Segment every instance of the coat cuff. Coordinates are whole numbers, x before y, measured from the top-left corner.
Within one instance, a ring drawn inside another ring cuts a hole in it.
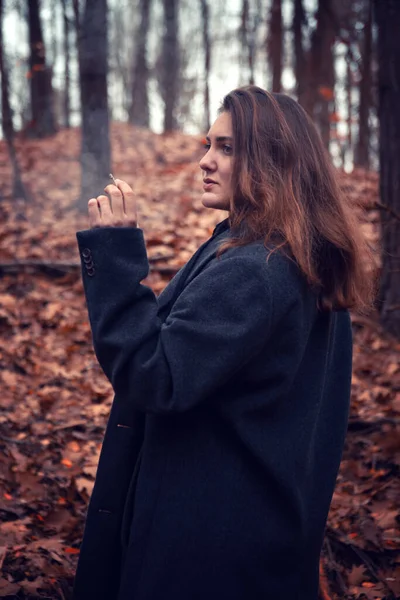
[[[121,259],[126,270],[126,259],[142,266],[143,278],[147,276],[149,267],[143,230],[135,227],[104,227],[85,230],[76,232],[76,236],[81,260],[83,281],[85,282],[102,278],[105,274],[113,280],[118,274],[119,259]]]
[[[140,282],[149,275],[149,266],[143,230],[135,227],[103,227],[79,231],[76,234],[81,260],[82,277],[87,303],[90,308],[89,317],[92,324],[100,315],[103,306],[112,307],[116,297],[122,294],[129,298],[133,296]]]

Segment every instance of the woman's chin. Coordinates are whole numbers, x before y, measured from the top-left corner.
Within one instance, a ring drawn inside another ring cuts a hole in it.
[[[229,208],[225,205],[228,204],[218,197],[218,195],[211,192],[204,192],[201,200],[203,205],[207,208],[212,208],[222,210],[229,210]]]

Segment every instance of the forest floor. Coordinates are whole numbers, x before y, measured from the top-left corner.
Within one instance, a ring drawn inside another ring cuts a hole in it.
[[[25,202],[11,197],[11,171],[5,144],[0,144],[0,507],[0,597],[28,600],[43,598],[70,600],[73,577],[77,562],[88,500],[92,489],[101,444],[113,396],[112,389],[94,355],[82,283],[76,231],[88,228],[87,216],[79,213],[74,206],[80,188],[80,132],[70,129],[44,141],[17,140],[18,153],[30,198]],[[330,511],[321,559],[321,600],[392,600],[400,596],[400,359],[400,343],[381,328],[377,313],[365,318],[352,314],[354,350],[350,422],[343,457]],[[138,197],[140,227],[144,229],[151,269],[145,282],[158,294],[227,213],[205,209],[201,203],[201,175],[197,163],[201,155],[201,138],[179,134],[163,136],[115,122],[110,130],[113,152],[113,174],[131,184]],[[341,173],[341,184],[358,211],[363,211],[363,229],[376,246],[380,240],[377,174],[357,171],[349,175]]]

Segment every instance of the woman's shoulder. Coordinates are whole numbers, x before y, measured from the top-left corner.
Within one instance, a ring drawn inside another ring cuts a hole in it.
[[[223,252],[220,257],[213,260],[222,260],[221,266],[233,266],[243,262],[265,280],[275,305],[280,305],[282,309],[289,306],[302,305],[308,300],[313,306],[316,301],[317,295],[310,285],[296,261],[289,256],[281,249],[272,243],[266,245],[260,240],[242,246],[232,247]]]
[[[261,266],[261,271],[268,278],[277,278],[278,280],[291,279],[298,281],[302,281],[302,273],[295,260],[290,257],[281,249],[272,243],[265,245],[262,240],[252,242],[242,246],[231,247],[224,251],[217,260],[228,261],[233,258],[240,259],[248,263]]]

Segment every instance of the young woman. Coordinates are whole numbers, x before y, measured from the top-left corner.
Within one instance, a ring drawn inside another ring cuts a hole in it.
[[[131,188],[121,180],[105,188],[108,194],[88,201],[90,229],[77,232],[86,298],[96,356],[115,393],[90,504],[75,583],[75,600],[317,600],[320,550],[347,429],[352,367],[352,333],[349,309],[368,311],[373,307],[375,284],[365,267],[372,254],[340,192],[333,169],[314,126],[302,108],[291,98],[252,86],[234,90],[225,97],[219,115],[208,133],[205,155],[199,163],[204,175],[203,206],[230,212],[158,297],[141,282],[150,272],[143,232],[137,225],[136,201]]]

